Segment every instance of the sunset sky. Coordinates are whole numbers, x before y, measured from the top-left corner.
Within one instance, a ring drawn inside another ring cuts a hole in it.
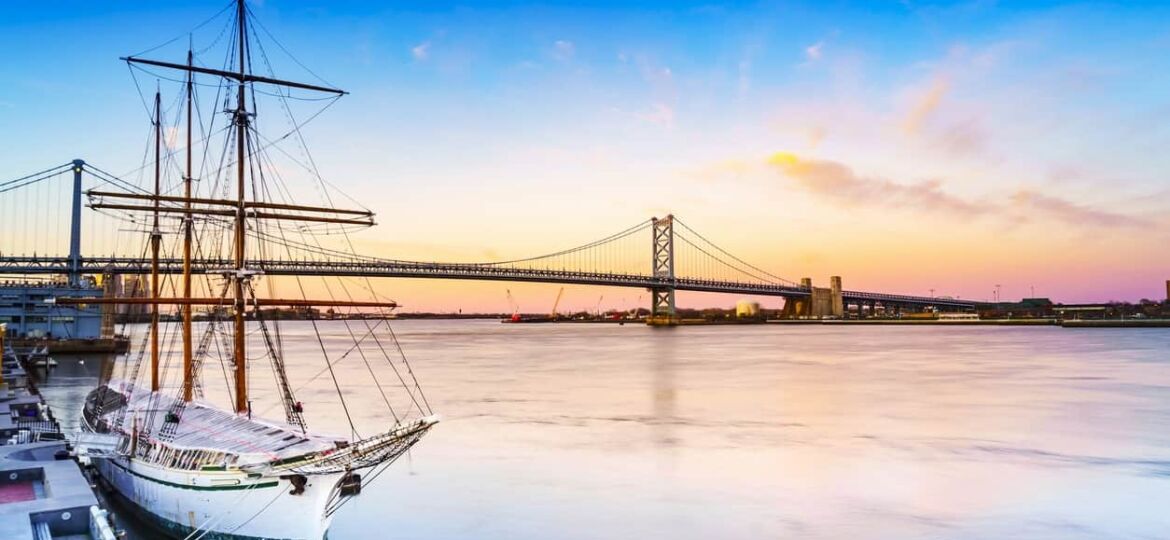
[[[476,262],[524,257],[581,244],[670,212],[729,251],[780,276],[826,284],[830,275],[842,275],[848,289],[989,299],[997,283],[1008,300],[1034,294],[1068,302],[1162,298],[1170,271],[1170,180],[1170,6],[1149,2],[1070,4],[1051,2],[547,2],[384,2],[263,0],[250,3],[258,19],[313,74],[351,92],[304,129],[322,176],[379,215],[379,228],[355,236],[359,252],[402,259]],[[80,157],[118,174],[141,164],[148,121],[133,77],[118,57],[138,53],[180,35],[180,41],[146,55],[182,62],[187,31],[226,6],[227,2],[5,2],[0,8],[0,181]],[[379,290],[413,310],[508,310],[504,291],[510,288],[525,311],[550,308],[557,286],[410,280],[379,282]],[[648,303],[644,291],[568,288],[566,308],[627,307]],[[314,81],[302,66],[272,56],[278,75]],[[727,305],[736,298],[684,294],[685,306]],[[215,39],[220,27],[212,24],[196,33],[196,49]],[[136,82],[150,93],[157,83],[140,72]]]

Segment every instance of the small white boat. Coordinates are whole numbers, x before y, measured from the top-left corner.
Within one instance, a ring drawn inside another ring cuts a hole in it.
[[[50,368],[58,366],[58,362],[53,358],[48,356],[36,357],[32,362],[34,366],[39,367],[48,367]]]

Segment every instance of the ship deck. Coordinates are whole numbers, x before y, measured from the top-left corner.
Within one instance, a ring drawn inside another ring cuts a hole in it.
[[[212,404],[197,400],[183,406],[179,421],[169,436],[159,435],[177,398],[159,393],[131,389],[129,384],[119,381],[111,381],[108,387],[122,396],[131,395],[122,425],[128,430],[132,429],[135,417],[138,426],[152,426],[150,441],[181,451],[219,452],[228,456],[238,456],[238,465],[286,459],[314,452],[330,452],[346,442],[345,438],[303,433],[299,427],[274,421],[252,418],[221,409]],[[103,417],[110,421],[120,413],[115,407],[103,410]]]

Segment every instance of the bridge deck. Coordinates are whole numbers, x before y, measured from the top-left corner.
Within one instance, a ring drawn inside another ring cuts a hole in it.
[[[637,274],[598,273],[520,268],[487,264],[454,264],[371,259],[350,261],[266,260],[254,261],[251,266],[273,276],[296,275],[446,279],[532,282],[642,288],[671,288],[675,290],[800,298],[811,296],[810,290],[794,285],[681,278],[668,278]],[[63,274],[68,272],[70,263],[69,257],[2,257],[0,261],[0,275]],[[842,297],[847,303],[860,301],[973,309],[979,302],[857,291],[842,291]],[[81,272],[91,274],[149,274],[149,261],[145,259],[116,257],[112,258],[86,258],[81,261]],[[200,259],[193,264],[193,272],[202,274],[217,273],[232,266],[231,261],[218,259]],[[169,258],[160,260],[160,272],[167,274],[177,274],[182,272],[182,260]]]

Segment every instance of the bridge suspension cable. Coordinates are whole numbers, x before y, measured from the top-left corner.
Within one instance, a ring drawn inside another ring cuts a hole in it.
[[[0,182],[0,194],[28,186],[68,172],[72,166],[72,163],[66,163],[49,169],[4,182]]]
[[[747,262],[724,249],[690,227],[682,220],[675,216],[674,223],[680,227],[674,231],[675,238],[690,246],[696,252],[693,256],[697,258],[710,258],[705,265],[703,260],[687,261],[687,257],[683,257],[681,268],[693,271],[698,270],[693,277],[706,278],[714,277],[720,267],[764,283],[798,286],[797,282],[778,276]],[[676,255],[676,267],[680,267],[679,262]]]
[[[588,250],[601,248],[606,245],[629,237],[639,232],[647,230],[650,226],[649,222],[643,221],[638,224],[598,240],[567,249],[543,255],[518,259],[493,262],[475,263],[484,266],[514,266],[520,264],[553,259],[581,253]]]
[[[652,255],[649,234],[654,222],[645,220],[593,241],[542,255],[503,260],[459,263],[429,263],[356,254],[348,235],[342,230],[345,246],[332,247],[323,243],[320,234],[329,234],[328,230],[283,229],[279,223],[250,230],[248,235],[282,246],[278,258],[292,260],[403,266],[409,265],[552,272],[595,277],[602,276],[648,277],[654,275],[651,262]],[[678,248],[674,254],[676,271],[674,277],[709,282],[730,282],[796,286],[794,282],[778,276],[746,261],[716,244],[681,220],[672,218],[678,226],[673,233],[678,241]],[[118,253],[119,235],[139,231],[144,225],[131,211],[103,210],[96,214],[129,226],[131,230],[113,228],[119,232],[104,239],[104,250],[85,249],[88,254],[107,254],[111,257],[134,255]],[[149,193],[139,182],[129,181],[92,164],[85,164],[84,172],[97,181],[86,186],[91,189],[109,185],[134,193]],[[63,164],[0,184],[0,193],[35,184],[68,172],[72,164]],[[266,173],[277,181],[268,184],[275,190],[264,197],[291,201],[295,199],[287,189],[277,167],[269,163]],[[219,175],[236,157],[225,155],[203,172],[212,174],[209,196],[219,188]],[[200,250],[206,256],[222,256],[223,245],[200,245]],[[27,207],[53,207],[52,201],[37,202],[49,196],[37,194],[32,204],[18,204]],[[270,158],[264,151],[268,143],[261,143],[262,147],[248,149],[267,164]],[[54,231],[24,247],[52,245],[53,241],[41,242],[57,235]],[[177,165],[171,151],[162,156],[168,172]],[[311,158],[298,164],[310,171],[315,171]],[[197,218],[210,223],[223,220],[211,215]],[[87,227],[86,230],[99,234],[110,227]],[[86,234],[87,246],[94,246],[93,234]],[[49,219],[45,223],[48,229],[62,220]],[[294,134],[300,122],[290,118]],[[163,229],[178,227],[177,223],[166,222]],[[43,227],[32,223],[30,228],[40,231]],[[177,183],[168,181],[167,188],[173,188]],[[260,261],[269,259],[258,253]],[[182,174],[168,174],[169,179]],[[7,251],[11,255],[14,244]],[[17,204],[9,197],[8,203]]]
[[[749,262],[716,243],[679,218],[669,216],[674,244],[672,252],[673,273],[665,275],[654,272],[653,220],[642,221],[598,239],[542,255],[495,261],[465,262],[427,262],[358,254],[348,230],[340,229],[340,244],[321,241],[337,231],[284,227],[280,222],[250,229],[247,234],[277,249],[266,253],[253,253],[257,268],[271,275],[351,276],[362,290],[377,296],[371,277],[412,277],[564,283],[788,296],[809,295],[809,289]],[[63,256],[69,212],[59,202],[69,198],[68,182],[47,182],[70,171],[72,162],[0,183],[0,200],[1,268],[9,275],[65,274],[71,261]],[[135,243],[122,242],[125,235],[140,236],[146,224],[129,212],[113,211],[86,213],[80,264],[85,272],[140,273],[147,266],[141,254],[125,251]],[[195,233],[196,271],[208,273],[201,288],[219,291],[213,269],[224,267],[228,247],[220,236],[210,235],[206,243],[199,232]],[[261,140],[247,150],[267,169],[253,173],[275,180],[266,184],[273,191],[262,194],[265,199],[288,202],[298,200],[265,150],[279,147],[276,140]],[[216,156],[205,155],[203,193],[212,198],[229,183],[221,177],[237,157],[227,152]],[[848,298],[929,305],[970,306],[972,302],[858,291],[843,291]],[[93,181],[85,185],[90,188],[111,185],[130,192],[144,193],[143,185],[85,162],[82,173]],[[164,192],[177,186],[174,151],[162,155],[168,174]],[[308,154],[297,164],[323,184]],[[210,215],[195,217],[213,228],[225,226],[222,218]],[[174,254],[163,262],[163,274],[174,272],[178,264]],[[352,296],[344,285],[329,295]],[[294,134],[303,122],[288,118]],[[177,227],[178,221],[162,223],[167,231]]]

